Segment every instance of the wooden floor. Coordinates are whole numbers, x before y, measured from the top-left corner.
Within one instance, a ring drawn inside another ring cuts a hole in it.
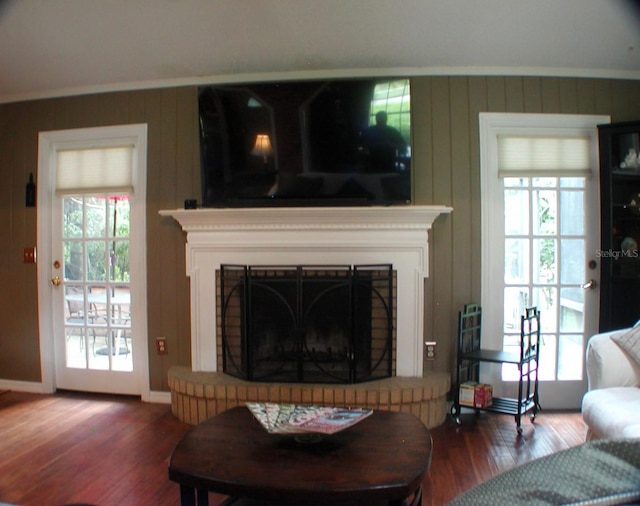
[[[168,458],[175,444],[189,428],[170,413],[169,406],[145,403],[131,398],[68,393],[50,395],[7,392],[0,394],[0,501],[23,506],[57,506],[73,503],[87,503],[102,506],[175,506],[179,504],[178,486],[167,479]],[[442,505],[470,487],[518,464],[582,443],[587,432],[578,413],[554,413],[542,411],[533,425],[527,418],[522,436],[517,435],[513,418],[505,415],[463,413],[461,426],[457,427],[450,420],[432,431],[434,446],[430,473],[424,484],[423,505]],[[216,505],[224,498],[210,494],[211,504]]]

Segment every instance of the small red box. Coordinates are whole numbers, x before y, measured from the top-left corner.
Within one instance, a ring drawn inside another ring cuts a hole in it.
[[[467,406],[481,409],[492,405],[492,385],[475,382],[465,382],[460,385],[459,392],[459,404],[462,406]]]

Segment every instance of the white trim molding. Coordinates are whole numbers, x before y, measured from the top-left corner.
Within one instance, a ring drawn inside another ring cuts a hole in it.
[[[121,125],[60,130],[39,132],[38,141],[37,239],[38,259],[38,306],[42,384],[45,392],[54,392],[58,386],[58,373],[56,363],[63,364],[62,354],[56,357],[55,334],[61,333],[62,297],[56,295],[50,281],[54,274],[53,261],[60,259],[54,251],[54,235],[51,215],[57,203],[55,196],[55,154],[58,149],[129,144],[135,145],[132,181],[134,191],[129,196],[131,222],[135,224],[135,236],[131,237],[130,265],[131,277],[131,309],[135,316],[132,323],[134,373],[126,378],[118,371],[121,390],[117,391],[113,384],[103,380],[102,371],[82,369],[95,375],[95,383],[90,385],[83,378],[83,384],[77,387],[81,390],[140,395],[145,402],[149,397],[149,356],[147,331],[146,225],[147,124],[127,124]]]
[[[424,279],[428,274],[428,233],[437,217],[451,212],[453,208],[442,206],[399,206],[383,207],[273,208],[172,210],[160,211],[162,216],[175,218],[187,233],[186,256],[186,271],[191,280],[192,370],[197,371],[213,371],[217,370],[216,341],[216,272],[222,264],[251,265],[323,265],[392,264],[397,276],[397,346],[396,375],[407,377],[421,377],[423,370],[423,349]]]
[[[42,394],[51,393],[51,388],[44,383],[40,382],[35,382],[1,379],[0,382],[0,390],[7,390],[21,392],[33,393]]]

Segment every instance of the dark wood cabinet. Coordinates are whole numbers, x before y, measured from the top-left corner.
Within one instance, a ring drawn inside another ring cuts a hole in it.
[[[602,125],[598,127],[599,133],[601,209],[601,249],[598,253],[601,264],[600,302],[600,331],[606,331],[630,326],[640,319],[640,121]]]

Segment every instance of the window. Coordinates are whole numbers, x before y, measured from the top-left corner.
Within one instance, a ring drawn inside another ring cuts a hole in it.
[[[577,380],[582,378],[582,362],[574,359],[582,354],[582,333],[584,326],[584,292],[580,287],[585,278],[585,228],[584,223],[585,177],[567,178],[548,177],[542,178],[521,177],[503,179],[505,219],[504,241],[505,261],[504,284],[504,335],[503,350],[519,352],[520,318],[527,307],[536,306],[545,317],[540,319],[544,344],[541,351],[540,379]],[[516,380],[519,372],[505,365],[503,378]]]

